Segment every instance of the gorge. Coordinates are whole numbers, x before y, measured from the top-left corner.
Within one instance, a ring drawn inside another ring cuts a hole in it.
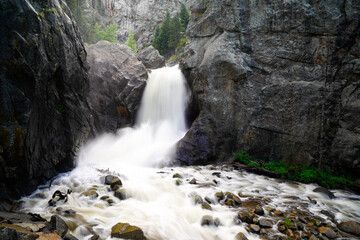
[[[246,167],[234,161],[233,154],[244,151],[261,162],[311,165],[321,169],[329,169],[352,180],[352,185],[359,188],[360,158],[359,29],[360,1],[286,1],[171,0],[131,1],[123,0],[75,1],[89,24],[117,25],[117,43],[102,41],[92,44],[84,44],[83,26],[74,19],[79,16],[66,5],[72,1],[54,0],[1,0],[0,5],[0,80],[0,210],[37,213],[42,216],[41,224],[53,226],[35,230],[22,222],[22,227],[41,236],[49,231],[63,239],[108,239],[112,237],[144,239],[360,239],[360,196],[348,190],[327,190],[314,184],[305,184],[246,173]],[[148,46],[154,40],[155,28],[160,25],[167,11],[174,17],[183,3],[189,10],[191,20],[186,31],[186,43],[175,52],[179,67],[164,67],[164,60],[154,48]],[[130,30],[134,31],[138,54],[125,45]],[[54,216],[60,215],[69,230],[59,232]],[[124,229],[135,229],[129,236],[113,229],[118,224]],[[6,239],[21,239],[19,233],[7,233],[0,236]],[[13,220],[1,213],[0,220],[13,225]],[[119,178],[120,184],[109,184],[107,179]],[[0,229],[9,229],[8,225],[0,225]]]

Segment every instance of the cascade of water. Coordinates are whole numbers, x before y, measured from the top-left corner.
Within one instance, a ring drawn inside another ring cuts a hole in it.
[[[79,166],[88,165],[102,165],[98,167],[117,169],[124,167],[124,164],[128,165],[145,166],[156,166],[170,161],[174,144],[183,136],[186,130],[185,121],[185,111],[188,93],[187,92],[185,79],[177,66],[153,70],[149,75],[149,79],[142,100],[136,124],[134,128],[130,128],[120,129],[116,135],[109,134],[101,136],[82,148],[79,157]]]

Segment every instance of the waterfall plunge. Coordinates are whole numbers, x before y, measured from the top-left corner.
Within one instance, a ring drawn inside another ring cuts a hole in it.
[[[120,129],[116,135],[108,134],[99,137],[82,148],[79,155],[79,166],[90,165],[95,165],[100,168],[115,170],[123,169],[124,165],[141,166],[146,166],[150,167],[154,166],[163,165],[171,161],[174,146],[176,142],[184,136],[186,130],[185,117],[185,110],[188,97],[185,80],[181,72],[177,66],[153,70],[149,75],[149,79],[142,100],[136,124],[133,128],[128,128]]]

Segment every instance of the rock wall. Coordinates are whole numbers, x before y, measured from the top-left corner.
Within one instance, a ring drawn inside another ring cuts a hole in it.
[[[185,137],[178,143],[177,158],[182,164],[203,164],[211,162],[228,160],[234,152],[246,151],[258,158],[284,161],[293,163],[322,164],[340,168],[354,174],[360,172],[360,40],[359,36],[360,6],[359,1],[307,1],[277,0],[273,1],[255,0],[205,0],[203,1],[190,1],[191,19],[187,32],[188,42],[182,67],[192,91],[191,109],[195,120]]]
[[[1,0],[0,5],[0,96],[0,191],[1,210],[8,207],[4,199],[18,198],[21,194],[30,192],[40,183],[51,178],[59,172],[71,169],[74,165],[74,159],[77,149],[91,134],[92,122],[89,108],[85,100],[89,90],[88,76],[86,72],[86,52],[77,28],[73,23],[71,13],[63,0],[32,1],[22,0]]]
[[[120,128],[131,126],[135,123],[136,113],[140,106],[141,98],[146,85],[146,81],[148,77],[147,71],[145,67],[139,60],[131,48],[123,44],[113,43],[105,41],[101,41],[88,47],[87,46],[88,60],[90,68],[89,72],[90,84],[90,92],[88,99],[94,119],[95,126],[98,132],[113,132]]]
[[[86,8],[87,5],[87,16],[94,18],[94,11],[98,11],[99,7],[103,8],[104,14],[101,18],[103,24],[116,23],[118,26],[118,39],[120,43],[125,43],[128,36],[129,30],[132,30],[135,35],[137,42],[138,49],[142,48],[143,44],[151,44],[154,36],[156,26],[161,24],[166,15],[166,11],[170,12],[171,16],[173,16],[178,12],[180,12],[180,4],[185,2],[188,0],[87,0]]]

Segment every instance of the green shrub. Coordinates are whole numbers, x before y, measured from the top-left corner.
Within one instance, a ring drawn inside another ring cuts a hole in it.
[[[251,156],[247,153],[244,150],[243,152],[237,153],[234,154],[234,159],[237,163],[238,162],[245,164],[249,164],[251,160]]]

